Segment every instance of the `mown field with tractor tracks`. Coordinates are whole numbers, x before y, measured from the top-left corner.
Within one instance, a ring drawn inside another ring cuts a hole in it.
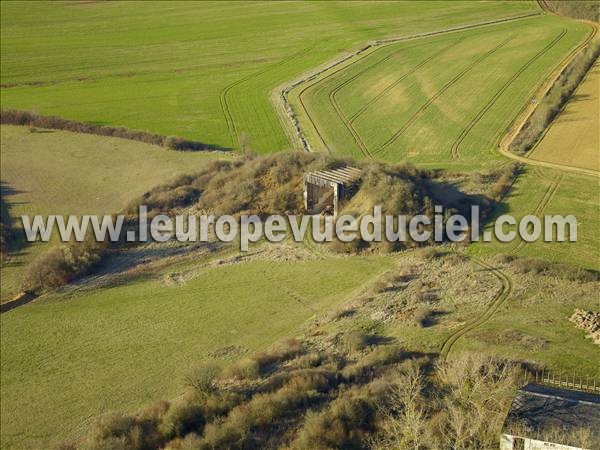
[[[555,17],[543,16],[393,43],[376,47],[371,51],[300,86],[289,96],[311,145],[316,150],[336,154],[379,159],[393,162],[403,160],[443,168],[476,169],[497,164],[502,159],[494,150],[500,137],[541,82],[592,30],[587,25]]]

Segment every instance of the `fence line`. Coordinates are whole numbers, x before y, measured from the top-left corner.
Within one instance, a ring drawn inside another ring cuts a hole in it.
[[[596,393],[600,394],[600,383],[595,378],[579,375],[574,372],[570,373],[565,373],[561,372],[557,373],[544,369],[540,371],[536,370],[535,371],[527,370],[525,373],[525,382],[534,382],[539,384],[543,384],[588,392]]]

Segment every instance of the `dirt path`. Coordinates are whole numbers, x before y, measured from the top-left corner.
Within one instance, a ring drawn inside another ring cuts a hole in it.
[[[478,265],[484,270],[487,270],[497,277],[501,283],[501,288],[487,308],[483,311],[481,315],[474,320],[464,325],[448,337],[443,343],[440,350],[440,356],[443,360],[447,359],[450,352],[455,344],[462,336],[484,324],[491,319],[494,314],[507,300],[510,296],[513,290],[513,284],[510,278],[502,271],[481,260],[470,256],[469,259]]]

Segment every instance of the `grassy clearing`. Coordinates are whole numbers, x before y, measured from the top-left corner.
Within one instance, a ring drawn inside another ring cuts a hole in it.
[[[575,92],[563,110],[551,125],[543,138],[529,155],[533,159],[541,160],[564,165],[585,168],[600,171],[600,100],[599,96],[600,76],[600,63],[596,62],[585,79]]]
[[[180,136],[226,147],[237,147],[240,133],[248,133],[254,149],[267,152],[289,148],[289,143],[268,97],[273,88],[331,59],[347,49],[357,47],[372,39],[439,29],[538,10],[534,2],[466,2],[443,4],[435,2],[370,2],[246,3],[170,2],[168,6],[150,2],[141,9],[134,3],[102,3],[7,2],[2,4],[2,102],[4,108],[31,109],[43,114]]]
[[[88,419],[103,412],[116,409],[135,410],[157,398],[176,396],[183,377],[192,365],[208,357],[209,352],[232,346],[240,346],[242,352],[259,350],[279,339],[296,333],[303,322],[344,300],[354,290],[391,266],[389,258],[335,258],[296,263],[260,261],[210,268],[202,271],[184,284],[165,285],[160,278],[70,296],[66,294],[53,296],[2,315],[2,448],[46,447],[76,433]],[[293,298],[285,292],[295,292]]]
[[[380,158],[391,161],[406,159],[439,167],[468,166],[475,168],[496,164],[500,158],[493,151],[498,139],[540,82],[571,49],[575,47],[590,31],[589,26],[555,17],[532,18],[476,29],[398,43],[381,47],[345,66],[343,70],[330,71],[291,97],[312,145],[321,150],[327,149],[335,153]]]
[[[122,139],[102,137],[50,130],[39,130],[32,133],[25,127],[2,125],[1,132],[2,195],[13,221],[14,233],[18,233],[18,217],[23,214],[78,214],[107,214],[120,210],[131,200],[157,184],[189,171],[191,167],[201,167],[218,157],[224,157],[223,153],[181,153],[150,145]],[[44,245],[25,246],[4,262],[2,268],[1,299],[5,301],[11,299],[10,295],[19,289],[23,267]]]
[[[563,215],[572,214],[578,219],[578,242],[542,242],[526,243],[518,239],[509,243],[493,242],[487,243],[479,242],[469,248],[470,253],[476,255],[488,255],[496,253],[506,253],[521,256],[537,257],[558,262],[565,262],[587,268],[600,269],[600,262],[598,258],[598,249],[600,245],[600,226],[598,222],[600,211],[600,191],[595,177],[569,174],[559,171],[530,167],[525,168],[523,174],[518,178],[497,214],[512,214],[518,220],[525,215],[534,214],[541,218],[545,215],[559,214]]]

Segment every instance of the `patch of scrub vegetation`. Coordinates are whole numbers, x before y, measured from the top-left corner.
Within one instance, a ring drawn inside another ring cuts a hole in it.
[[[189,171],[191,167],[201,167],[218,158],[228,158],[222,153],[167,152],[156,146],[123,139],[80,134],[63,131],[37,129],[32,132],[26,127],[1,125],[2,207],[3,222],[11,218],[12,251],[3,258],[2,267],[1,299],[4,303],[19,291],[23,276],[23,268],[45,248],[45,244],[25,244],[18,217],[22,215],[77,214],[108,214],[120,210],[133,198],[140,195],[151,187]]]
[[[501,136],[540,82],[574,48],[590,33],[589,25],[554,16],[543,16],[386,44],[369,49],[339,67],[335,67],[304,83],[290,93],[289,97],[312,149],[336,154],[395,161],[406,160],[438,168],[451,168],[461,170],[478,170],[497,166],[502,157],[493,150]]]
[[[374,334],[394,338],[405,350],[426,353],[438,353],[443,343],[464,327],[478,320],[494,303],[503,289],[508,289],[509,294],[504,302],[496,307],[493,316],[456,340],[448,357],[465,348],[487,354],[527,361],[539,368],[573,372],[583,376],[598,376],[598,357],[592,343],[574,329],[568,320],[574,309],[593,309],[599,284],[598,273],[563,264],[550,264],[543,260],[505,256],[485,260],[487,267],[475,258],[439,249],[432,256],[429,250],[421,250],[404,255],[397,260],[397,265],[383,276],[369,289],[314,323],[307,332],[310,336],[322,337],[324,348],[341,346],[344,341],[338,336],[345,336],[349,330],[369,335]],[[508,279],[510,283],[503,287],[496,270]]]
[[[420,170],[409,164],[388,165],[371,162],[360,162],[328,158],[323,155],[300,152],[285,152],[267,156],[248,155],[234,160],[218,160],[208,164],[200,171],[193,174],[180,176],[171,182],[154,188],[131,202],[125,209],[128,227],[135,227],[139,206],[145,204],[150,215],[200,211],[218,214],[254,214],[264,217],[275,214],[284,215],[304,213],[303,188],[303,175],[311,170],[332,168],[350,165],[361,168],[363,172],[358,191],[342,208],[342,214],[350,214],[359,219],[373,213],[373,205],[381,206],[383,215],[406,215],[408,220],[417,214],[434,215],[434,205],[441,205],[446,209],[445,218],[456,212],[469,217],[471,204],[479,204],[484,218],[502,198],[518,169],[518,165],[508,165],[503,168],[479,175],[478,194],[464,193],[456,186],[445,181],[445,173]],[[130,242],[96,244],[89,234],[87,240],[50,249],[31,262],[25,272],[23,290],[39,293],[57,288],[82,275],[86,275],[101,259],[107,248],[132,247]],[[338,253],[387,253],[408,248],[434,244],[433,233],[428,242],[417,242],[407,235],[405,241],[393,242],[369,242],[357,239],[347,244],[335,239],[330,249]],[[382,230],[385,224],[382,216]]]
[[[569,1],[557,0],[543,0],[542,3],[552,11],[558,14],[578,19],[588,20],[598,22],[600,21],[600,6],[597,1],[591,0],[573,0]]]
[[[231,377],[240,370],[219,373],[205,367],[194,374],[207,382],[189,387],[177,400],[158,402],[136,415],[112,414],[99,418],[84,437],[65,444],[68,449],[101,448],[117,445],[126,450],[150,447],[161,447],[170,449],[255,448],[327,449],[332,448],[398,448],[401,444],[425,449],[444,448],[486,448],[494,445],[512,397],[518,385],[519,366],[511,362],[473,355],[464,355],[448,362],[436,361],[433,356],[407,352],[393,344],[370,344],[356,351],[316,350],[306,341],[291,340],[289,349],[277,348],[251,358],[258,367],[264,359],[269,361],[268,369],[243,377]]]
[[[163,135],[174,135],[227,147],[241,148],[249,136],[253,149],[264,153],[287,149],[292,145],[269,98],[276,87],[350,49],[359,47],[371,40],[399,34],[411,34],[536,12],[537,6],[532,2],[481,2],[461,1],[447,5],[436,2],[356,2],[342,3],[320,2],[264,3],[182,2],[165,5],[146,3],[142,12],[137,4],[93,2],[89,3],[9,2],[2,4],[2,39],[1,86],[3,107],[33,111],[84,122],[141,130]]]
[[[600,54],[600,38],[593,41],[570,62],[538,105],[510,146],[511,150],[521,153],[525,153],[533,147],[558,114],[560,113],[588,72],[592,67]]]
[[[327,345],[326,332],[303,339],[291,339],[220,370],[212,364],[203,364],[190,371],[183,394],[173,401],[159,401],[136,414],[114,413],[99,417],[83,436],[69,441],[63,446],[70,449],[105,447],[117,442],[125,449],[136,449],[146,445],[174,449],[197,448],[289,448],[293,449],[362,448],[394,449],[406,446],[425,449],[450,448],[492,448],[496,446],[500,429],[516,388],[522,385],[526,377],[522,363],[472,352],[462,352],[450,358],[441,359],[432,354],[408,350],[395,342],[355,331],[348,331],[340,335],[340,345]],[[536,349],[545,343],[517,331],[508,331],[497,335],[497,340],[508,339],[513,346],[516,341]],[[571,436],[573,444],[594,447],[589,430],[581,430],[589,432]]]

